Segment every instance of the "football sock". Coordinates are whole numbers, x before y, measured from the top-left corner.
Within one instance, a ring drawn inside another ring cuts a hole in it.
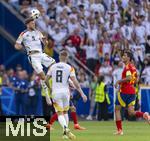
[[[68,127],[65,119],[64,115],[58,115],[58,120],[63,129],[66,127]]]
[[[56,112],[55,115],[54,113],[50,119],[49,123],[52,125],[58,118],[58,116]]]
[[[64,116],[66,121],[67,127],[69,123],[69,119],[68,114],[64,114]]]
[[[137,119],[138,118],[143,117],[144,112],[143,114],[143,112],[136,111],[135,115]]]
[[[74,124],[78,124],[76,112],[71,112],[71,116],[73,120]]]
[[[120,131],[118,130],[122,130],[122,122],[123,121],[120,120],[116,121],[117,130]]]

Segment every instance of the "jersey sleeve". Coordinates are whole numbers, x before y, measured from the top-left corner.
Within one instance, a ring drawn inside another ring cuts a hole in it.
[[[75,69],[72,67],[71,66],[70,72],[70,76],[76,76],[75,73]]]
[[[19,44],[21,44],[23,40],[23,38],[24,32],[21,32],[17,40],[15,41]]]

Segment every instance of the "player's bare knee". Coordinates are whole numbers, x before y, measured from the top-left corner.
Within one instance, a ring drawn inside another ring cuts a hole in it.
[[[39,77],[43,80],[47,79],[46,78],[45,74],[43,73],[45,72],[41,72],[40,74],[39,72]]]
[[[121,110],[121,106],[117,105],[115,107],[115,112],[119,112]]]
[[[128,112],[129,116],[134,116],[135,115],[134,106],[129,106],[128,108]]]
[[[128,110],[128,115],[130,116],[134,116],[135,114],[134,110]]]
[[[134,112],[128,112],[128,113],[130,117],[134,116]]]
[[[71,107],[70,108],[71,112],[76,112],[76,108],[73,106]]]
[[[45,75],[42,75],[41,78],[43,80],[47,79],[46,78]]]

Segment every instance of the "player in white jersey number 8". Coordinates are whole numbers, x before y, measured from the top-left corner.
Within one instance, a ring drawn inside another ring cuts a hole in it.
[[[63,49],[60,53],[59,56],[60,62],[56,63],[53,65],[52,65],[47,74],[46,80],[47,84],[48,84],[50,78],[52,78],[52,93],[53,105],[58,116],[58,120],[64,131],[63,138],[67,138],[67,137],[71,139],[75,139],[75,137],[70,131],[68,128],[69,119],[68,116],[69,104],[70,98],[69,81],[69,77],[73,83],[73,84],[75,87],[79,92],[84,102],[88,101],[86,96],[82,90],[76,78],[74,68],[67,64],[68,54],[68,52],[67,51]]]

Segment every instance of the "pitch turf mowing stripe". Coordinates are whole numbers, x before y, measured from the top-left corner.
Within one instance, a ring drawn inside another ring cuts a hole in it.
[[[112,121],[104,122],[100,122],[95,121],[91,122],[80,122],[80,124],[87,128],[87,130],[79,131],[74,130],[73,128],[73,124],[71,122],[70,126],[71,130],[77,137],[76,141],[150,141],[150,126],[144,122],[130,122],[124,121],[123,123],[124,135],[122,136],[117,136],[113,135],[113,133],[115,130],[115,123]],[[51,141],[62,141],[61,134],[62,136],[62,129],[59,125],[58,123],[55,123],[53,127],[56,129],[50,132],[52,133],[50,135]]]

